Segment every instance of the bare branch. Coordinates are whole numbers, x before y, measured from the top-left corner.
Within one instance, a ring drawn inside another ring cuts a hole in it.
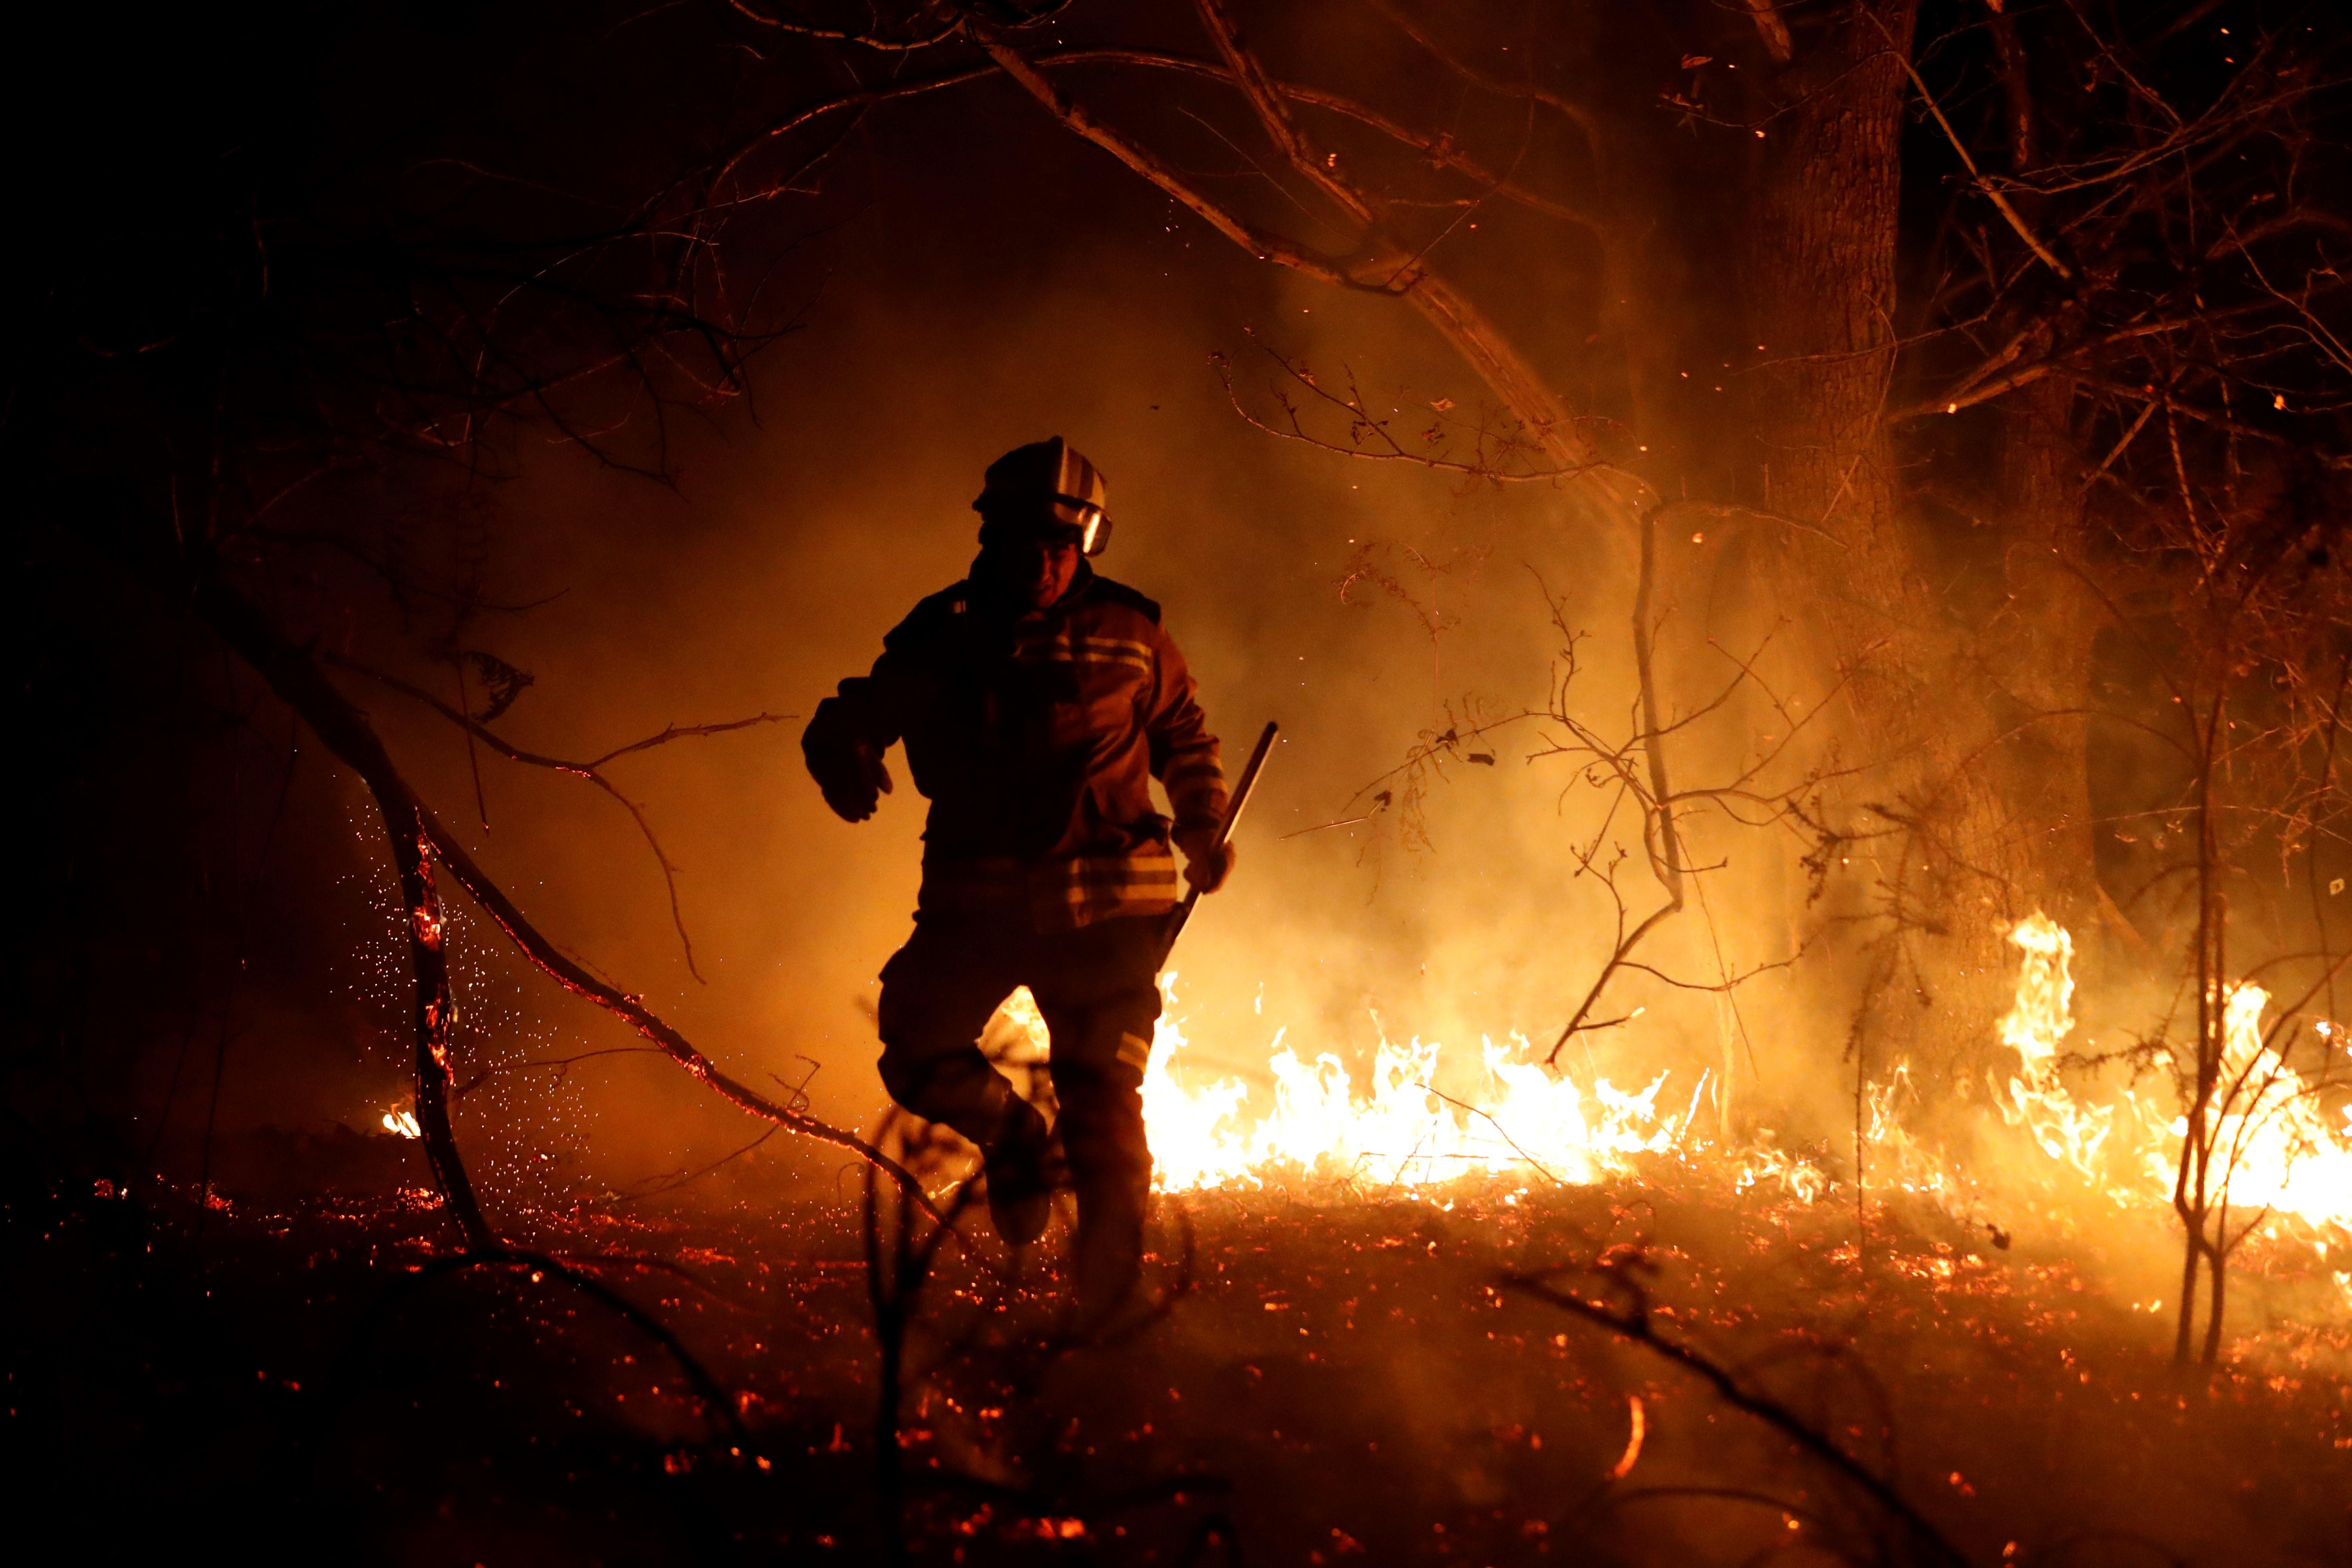
[[[991,30],[967,19],[967,34],[1005,74],[1072,132],[1098,147],[1208,222],[1213,228],[1260,259],[1276,262],[1328,283],[1346,283],[1348,276],[1332,258],[1316,255],[1249,223],[1207,195],[1161,160],[1112,130],[1055,87],[1032,60]]]
[[[1526,100],[1553,110],[1574,123],[1586,136],[1588,142],[1597,146],[1596,122],[1590,110],[1574,100],[1528,82],[1513,82],[1476,68],[1445,47],[1391,0],[1365,0],[1365,4],[1390,22],[1454,74],[1486,91],[1496,95]]]
[[[675,740],[719,734],[790,719],[796,715],[761,713],[747,719],[704,725],[668,726],[657,734],[621,746],[587,762],[572,762],[530,752],[509,742],[468,714],[453,708],[431,693],[403,679],[330,651],[322,657],[329,664],[353,671],[427,706],[466,732],[470,740],[478,740],[512,762],[570,774],[593,784],[626,809],[655,857],[664,878],[674,927],[679,938],[688,969],[697,981],[708,984],[697,966],[677,890],[676,867],[659,843],[642,807],[625,795],[599,770],[619,757],[656,748]]]
[[[1324,282],[1403,298],[1431,321],[1560,466],[1587,464],[1592,457],[1568,412],[1545,380],[1475,305],[1416,252],[1372,227],[1360,236],[1355,253],[1344,258],[1315,253],[1248,222],[1211,198],[1158,158],[1060,93],[1035,64],[980,20],[967,16],[967,35],[1040,104],[1075,132],[1105,151],[1192,210],[1257,258],[1279,263]]]
[[[1507,1276],[1506,1286],[1591,1321],[1666,1359],[1708,1384],[1726,1403],[1769,1426],[1857,1489],[1906,1531],[1925,1555],[1951,1568],[1965,1568],[1967,1558],[1892,1487],[1776,1400],[1743,1387],[1728,1370],[1688,1347],[1662,1334],[1652,1323],[1646,1295],[1620,1268],[1603,1271],[1631,1302],[1620,1310],[1560,1290],[1534,1275]]]
[[[1889,48],[1898,56],[1918,95],[1940,128],[1973,181],[2036,257],[2063,279],[2073,279],[2074,273],[2037,235],[2004,194],[1984,177],[1966,142],[1955,130],[1909,57],[1874,10],[1864,8],[1864,13],[1886,38]]]
[[[781,33],[824,41],[846,42],[878,52],[912,52],[950,42],[961,31],[961,18],[951,17],[926,31],[898,36],[824,26],[755,7],[742,0],[727,0],[730,10],[757,26]],[[1043,21],[1065,7],[1067,0],[1059,0],[1040,9],[1031,20]]]
[[[1371,205],[1350,181],[1337,173],[1337,154],[1324,155],[1307,142],[1286,110],[1284,94],[1273,82],[1254,53],[1243,47],[1238,27],[1223,0],[1195,0],[1196,14],[1271,141],[1294,167],[1361,227],[1370,227],[1373,217]]]

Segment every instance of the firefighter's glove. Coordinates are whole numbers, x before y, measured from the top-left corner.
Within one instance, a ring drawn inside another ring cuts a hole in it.
[[[1214,829],[1194,829],[1178,833],[1175,841],[1185,856],[1184,876],[1189,884],[1204,894],[1218,890],[1229,879],[1235,862],[1235,848],[1230,840],[1220,843]]]
[[[880,753],[867,742],[855,741],[823,759],[811,757],[811,765],[827,805],[846,822],[861,822],[875,815],[880,795],[893,792],[893,779]]]
[[[873,816],[880,795],[892,793],[893,783],[879,749],[854,731],[836,705],[837,699],[824,702],[802,739],[805,762],[828,806],[844,819],[856,824]]]

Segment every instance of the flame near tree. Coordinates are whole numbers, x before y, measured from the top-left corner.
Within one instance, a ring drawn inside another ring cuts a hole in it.
[[[1442,1046],[1380,1040],[1361,1088],[1332,1052],[1304,1060],[1278,1028],[1266,1049],[1267,1098],[1236,1077],[1195,1083],[1182,1064],[1188,1043],[1171,981],[1143,1091],[1160,1189],[1175,1193],[1294,1182],[1335,1195],[1345,1190],[1421,1192],[1468,1176],[1534,1177],[1582,1185],[1628,1172],[1636,1155],[1669,1156],[1702,1172],[1728,1168],[1739,1190],[1769,1184],[1806,1204],[1825,1196],[1833,1183],[1814,1163],[1780,1148],[1768,1130],[1745,1150],[1711,1150],[1693,1137],[1690,1111],[1706,1082],[1703,1073],[1678,1112],[1664,1071],[1633,1092],[1597,1078],[1589,1094],[1538,1064],[1526,1039],[1480,1044],[1483,1094],[1459,1100],[1435,1088]],[[2020,1173],[2042,1182],[2083,1186],[2108,1202],[2152,1215],[2170,1205],[2190,1118],[2157,1110],[2126,1087],[2102,1100],[2081,1099],[2064,1084],[2063,1042],[2074,1027],[2071,933],[2038,911],[2009,933],[2022,958],[2012,1008],[1997,1024],[2002,1042],[2018,1055],[2017,1071],[1990,1088],[2000,1122],[2023,1133],[2049,1164]],[[2315,1245],[2321,1257],[2352,1243],[2352,1103],[2329,1115],[2315,1083],[2288,1065],[2278,1028],[2262,1028],[2268,993],[2242,983],[2228,991],[2225,1082],[2212,1119],[2216,1207],[2242,1215],[2231,1247],[2273,1215]],[[1901,1064],[1870,1094],[1866,1133],[1891,1185],[1949,1205],[1969,1186],[1902,1119],[1908,1069]],[[1022,992],[1006,1006],[1006,1019],[1043,1059],[1045,1027]],[[2352,1272],[2337,1272],[2335,1281],[2352,1303]],[[2333,1047],[2337,1032],[2322,1023],[2317,1036]]]

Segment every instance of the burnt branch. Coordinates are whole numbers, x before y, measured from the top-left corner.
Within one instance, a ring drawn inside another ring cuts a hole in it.
[[[1646,1291],[1621,1266],[1601,1270],[1625,1304],[1614,1307],[1559,1289],[1540,1275],[1507,1275],[1503,1285],[1598,1325],[1676,1365],[1708,1384],[1725,1403],[1764,1424],[1861,1493],[1901,1530],[1912,1551],[1927,1561],[1955,1568],[1965,1568],[1968,1559],[1892,1486],[1777,1400],[1745,1386],[1729,1370],[1692,1348],[1660,1332],[1652,1318]]]
[[[950,13],[942,20],[936,6],[920,6],[905,30],[894,33],[881,31],[877,26],[862,29],[824,26],[785,13],[782,7],[759,6],[743,0],[726,0],[730,11],[761,29],[822,41],[844,42],[880,53],[906,53],[932,47],[952,41],[961,32],[961,20]],[[1026,15],[1026,23],[1045,21],[1066,7],[1067,0],[1052,0]]]
[[[622,1055],[661,1054],[655,1046],[609,1047],[580,1053],[569,1057],[532,1059],[483,1068],[452,1091],[452,1099],[464,1098],[494,1078],[505,1073],[552,1068],[557,1074],[559,1081],[568,1077],[570,1068],[582,1061]]]
[[[190,595],[194,611],[304,721],[327,749],[360,774],[375,803],[395,861],[415,993],[414,1029],[415,1114],[436,1185],[466,1248],[477,1252],[497,1247],[497,1236],[484,1215],[460,1156],[449,1119],[451,1071],[450,1036],[455,1009],[444,945],[446,928],[434,872],[436,828],[428,811],[410,789],[365,717],[337,692],[312,659],[279,637],[258,609],[215,575],[197,579]]]
[[[253,666],[334,754],[362,775],[384,812],[409,903],[412,957],[419,978],[417,1115],[437,1180],[470,1247],[495,1244],[465,1174],[448,1123],[450,1001],[433,866],[443,868],[529,961],[561,986],[622,1019],[683,1069],[738,1109],[807,1137],[849,1150],[896,1181],[914,1205],[946,1223],[912,1173],[862,1138],[761,1095],[727,1074],[643,1001],[593,974],[545,937],[410,791],[364,715],[335,689],[310,656],[284,639],[252,604],[217,576],[206,576],[193,586],[195,612]]]
[[[685,1070],[738,1109],[816,1140],[847,1149],[884,1173],[908,1193],[909,1201],[945,1223],[914,1175],[866,1141],[761,1095],[726,1074],[635,995],[625,994],[593,974],[548,942],[462,848],[431,823],[434,855],[534,965],[569,991],[604,1008],[637,1030]]]

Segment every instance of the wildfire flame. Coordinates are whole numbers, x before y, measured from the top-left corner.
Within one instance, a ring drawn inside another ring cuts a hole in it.
[[[2332,1123],[2314,1086],[2288,1064],[2280,1044],[2266,1041],[2262,1017],[2270,994],[2249,982],[2228,987],[2223,1003],[2224,1048],[2213,1118],[2217,1196],[2248,1216],[2263,1210],[2318,1227],[2352,1228],[2352,1107],[2343,1108]],[[2038,912],[2019,924],[2010,937],[2024,954],[2013,1010],[2000,1022],[2001,1039],[2020,1055],[2020,1072],[1994,1092],[2003,1120],[2027,1132],[2048,1157],[2080,1173],[2117,1201],[2168,1204],[2178,1171],[2179,1142],[2189,1132],[2187,1117],[2147,1113],[2118,1122],[2116,1103],[2085,1106],[2059,1083],[2058,1043],[2072,1028],[2071,937],[2053,921]],[[2323,1021],[2315,1031],[2325,1042],[2335,1039],[2334,1027]]]
[[[1831,1184],[1828,1175],[1811,1161],[1777,1146],[1775,1135],[1768,1129],[1759,1132],[1757,1142],[1741,1163],[1736,1181],[1737,1189],[1743,1192],[1768,1183],[1778,1183],[1783,1191],[1803,1205],[1812,1205],[1827,1194]]]
[[[2215,1121],[2216,1168],[2221,1173],[2227,1202],[2241,1212],[2265,1209],[2315,1225],[2352,1228],[2352,1104],[2343,1108],[2337,1127],[2332,1127],[2313,1088],[2265,1038],[2261,1018],[2270,996],[2261,986],[2244,983],[2229,990],[2224,1005],[2224,1043]],[[2176,1174],[2171,1157],[2161,1147],[2149,1151],[2146,1163],[2149,1178],[2168,1192]],[[2176,1141],[2189,1131],[2186,1116],[2174,1119],[2169,1130]]]
[[[1598,1182],[1646,1152],[1695,1156],[1685,1139],[1705,1077],[1684,1108],[1661,1107],[1665,1073],[1632,1091],[1596,1077],[1589,1089],[1544,1069],[1524,1037],[1482,1041],[1477,1088],[1455,1095],[1438,1089],[1439,1044],[1381,1038],[1362,1081],[1330,1052],[1305,1059],[1278,1029],[1268,1045],[1264,1083],[1191,1072],[1171,976],[1141,1091],[1159,1188],[1186,1192],[1303,1179],[1386,1190],[1423,1190],[1468,1175],[1538,1175],[1573,1184]],[[2022,960],[2012,1008],[1998,1022],[2001,1041],[2018,1055],[2015,1072],[1989,1081],[1999,1115],[2051,1161],[2045,1176],[2080,1181],[2116,1204],[2168,1207],[2186,1121],[2156,1111],[2128,1090],[2079,1096],[2062,1080],[2061,1044],[2074,1028],[2071,935],[2038,912],[2010,932]],[[2229,990],[2215,1176],[2232,1208],[2251,1217],[2260,1210],[2294,1221],[2323,1250],[2352,1243],[2352,1105],[2330,1110],[2261,1026],[2267,994],[2249,983]],[[1901,1065],[1864,1094],[1873,1187],[1904,1189],[1948,1204],[1967,1202],[1973,1186],[1906,1126],[1907,1070]],[[1804,1204],[1820,1200],[1835,1184],[1814,1161],[1780,1147],[1768,1129],[1721,1165],[1739,1191],[1769,1185]],[[999,1021],[1032,1048],[1022,1060],[1043,1062],[1045,1027],[1024,994],[1017,993]],[[2316,1033],[2332,1051],[2339,1031],[2322,1024]],[[2352,1273],[2336,1279],[2352,1300]]]
[[[403,1138],[416,1139],[421,1138],[421,1128],[413,1112],[405,1109],[384,1112],[381,1119],[383,1125],[388,1132]]]
[[[1433,1087],[1443,1047],[1415,1039],[1401,1047],[1382,1037],[1360,1092],[1339,1057],[1326,1053],[1306,1062],[1276,1034],[1270,1047],[1271,1105],[1253,1121],[1251,1086],[1229,1078],[1190,1088],[1177,1080],[1176,1066],[1188,1043],[1177,1021],[1163,1012],[1142,1089],[1158,1185],[1173,1191],[1260,1184],[1276,1173],[1351,1180],[1381,1187],[1423,1188],[1474,1173],[1534,1173],[1580,1184],[1623,1167],[1632,1154],[1674,1148],[1689,1117],[1658,1110],[1664,1072],[1635,1092],[1597,1078],[1589,1095],[1530,1060],[1528,1043],[1516,1035],[1508,1047],[1483,1040],[1484,1092],[1473,1100],[1458,1100]]]
[[[2021,1058],[2021,1069],[2004,1087],[1994,1084],[1994,1100],[2005,1122],[2024,1129],[2044,1153],[2095,1181],[2103,1175],[2100,1153],[2113,1130],[2116,1106],[2081,1107],[2058,1080],[2058,1043],[2074,1026],[2071,1005],[2074,984],[2069,973],[2074,945],[2069,932],[2038,910],[2012,930],[2010,939],[2024,954],[2013,1007],[2000,1024],[2001,1039]]]

